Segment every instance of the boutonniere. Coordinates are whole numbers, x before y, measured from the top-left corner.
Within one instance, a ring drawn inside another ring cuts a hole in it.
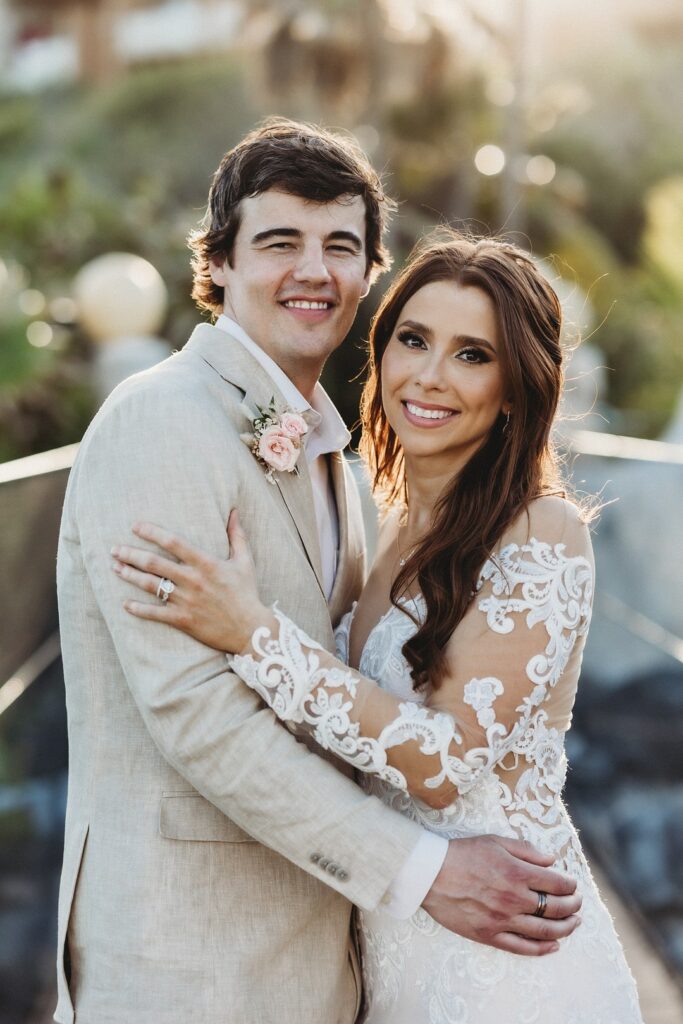
[[[257,407],[258,415],[252,419],[253,433],[240,435],[242,439],[265,469],[268,482],[274,485],[273,472],[298,472],[297,462],[303,445],[302,439],[308,430],[308,425],[301,414],[291,410],[277,411],[273,397],[266,408]]]

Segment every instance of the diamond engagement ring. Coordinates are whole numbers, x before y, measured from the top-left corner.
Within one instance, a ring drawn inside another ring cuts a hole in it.
[[[548,898],[546,892],[538,891],[538,900],[537,907],[535,911],[533,916],[540,917],[544,917],[546,912],[547,906],[547,900]]]
[[[175,584],[170,579],[162,578],[157,588],[156,595],[163,603],[167,602],[170,596],[175,589]]]

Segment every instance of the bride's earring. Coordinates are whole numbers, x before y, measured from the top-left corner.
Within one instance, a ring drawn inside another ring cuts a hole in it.
[[[506,414],[506,421],[502,429],[502,433],[507,433],[509,427],[510,421],[511,412],[509,409]]]

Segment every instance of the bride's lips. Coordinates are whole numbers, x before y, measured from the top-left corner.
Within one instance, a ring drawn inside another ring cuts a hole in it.
[[[450,422],[458,415],[459,411],[447,407],[410,400],[402,400],[401,405],[405,417],[411,424],[421,428],[434,429]],[[433,415],[422,415],[412,411],[410,407],[422,410]]]

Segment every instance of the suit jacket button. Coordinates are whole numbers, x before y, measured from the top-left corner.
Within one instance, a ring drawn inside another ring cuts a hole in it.
[[[332,875],[336,875],[338,871],[338,867],[336,864],[330,863],[327,867],[327,871]]]
[[[316,864],[320,861],[321,855],[322,854],[317,853],[313,853],[310,857],[310,861],[315,864]]]
[[[349,877],[347,872],[343,870],[337,870],[337,871],[336,875],[339,881],[346,881]]]
[[[324,858],[319,860],[319,865],[321,869],[326,869],[330,863],[329,859]]]

